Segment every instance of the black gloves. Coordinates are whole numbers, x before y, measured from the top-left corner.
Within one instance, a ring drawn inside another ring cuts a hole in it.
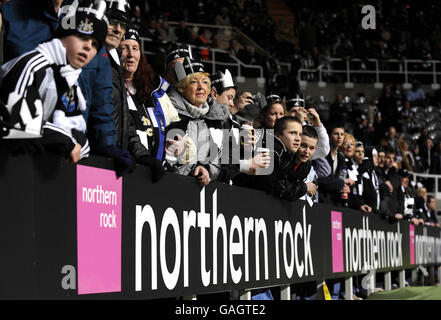
[[[133,172],[137,164],[132,160],[130,153],[126,150],[120,149],[113,145],[101,148],[99,154],[113,159],[115,168],[115,171],[118,178],[129,173]]]
[[[137,162],[140,164],[150,167],[152,175],[152,182],[158,182],[163,176],[165,171],[161,163],[161,161],[155,158],[147,156],[142,156],[138,158]]]

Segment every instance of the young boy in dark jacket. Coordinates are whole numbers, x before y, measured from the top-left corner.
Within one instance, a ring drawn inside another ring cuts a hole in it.
[[[270,175],[264,176],[259,176],[259,186],[264,190],[279,198],[291,201],[297,200],[308,192],[315,193],[315,185],[311,183],[305,184],[304,180],[307,176],[310,170],[310,163],[296,165],[295,160],[295,155],[299,148],[301,143],[302,129],[302,124],[298,118],[289,116],[285,116],[277,121],[274,127],[275,135],[274,144],[273,171]]]
[[[312,165],[311,160],[315,153],[317,149],[319,138],[318,134],[315,128],[309,125],[304,125],[302,129],[303,131],[301,143],[299,148],[295,155],[294,164],[294,176],[297,177],[297,180],[303,179],[306,185],[307,189],[306,195],[307,195],[313,199],[315,198],[317,190],[317,175]]]

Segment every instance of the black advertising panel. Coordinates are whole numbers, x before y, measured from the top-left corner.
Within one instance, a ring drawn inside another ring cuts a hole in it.
[[[441,237],[439,229],[412,225],[405,221],[391,224],[377,216],[322,204],[309,205],[306,201],[289,202],[276,199],[262,192],[214,182],[202,189],[194,178],[167,174],[157,183],[152,183],[149,169],[141,167],[129,175],[117,180],[110,161],[100,158],[89,158],[74,166],[47,155],[10,157],[0,152],[0,192],[2,203],[2,223],[0,227],[0,294],[1,298],[122,299],[155,299],[233,290],[267,287],[365,274],[374,269],[378,272],[415,268],[419,265],[441,265]]]
[[[125,183],[125,222],[131,226],[127,248],[135,262],[135,268],[129,263],[125,273],[135,275],[126,283],[139,295],[151,294],[157,296],[168,296],[170,289],[182,296],[194,293],[194,288],[198,288],[198,294],[236,289],[248,289],[313,280],[322,277],[320,267],[324,262],[319,250],[312,250],[320,247],[320,226],[318,218],[319,212],[300,201],[293,203],[275,201],[271,196],[255,191],[214,183],[205,188],[200,188],[193,179],[168,175],[162,182],[151,186],[155,189],[134,190],[127,185],[135,186],[140,184],[134,183]],[[143,176],[126,179],[146,179]],[[152,255],[152,242],[156,251]]]

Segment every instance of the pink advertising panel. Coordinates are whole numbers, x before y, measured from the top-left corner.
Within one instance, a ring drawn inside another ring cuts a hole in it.
[[[77,240],[78,262],[78,294],[85,294],[115,292],[121,292],[121,255],[122,199],[122,178],[116,179],[115,171],[85,166],[77,165]]]
[[[343,236],[342,217],[342,213],[335,211],[331,211],[331,225],[332,249],[333,269],[333,273],[344,272],[343,253]]]
[[[410,259],[410,263],[411,265],[415,264],[415,226],[412,224],[410,224],[409,227],[409,237]]]

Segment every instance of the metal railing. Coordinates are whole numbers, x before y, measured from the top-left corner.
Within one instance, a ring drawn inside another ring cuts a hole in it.
[[[301,86],[306,86],[308,81],[303,79],[302,76],[308,73],[318,73],[317,77],[319,85],[325,85],[323,81],[324,74],[344,74],[346,82],[345,83],[351,86],[354,74],[375,75],[375,87],[380,88],[382,87],[380,76],[385,75],[397,75],[403,77],[403,89],[410,89],[411,85],[409,82],[409,76],[430,76],[432,80],[432,89],[436,90],[440,88],[440,84],[438,82],[438,76],[441,76],[440,68],[436,65],[441,64],[441,60],[425,60],[409,59],[405,60],[393,59],[384,60],[374,59],[368,59],[364,60],[360,59],[353,59],[331,58],[325,62],[321,64],[315,69],[300,68],[298,71],[298,78]],[[417,64],[427,64],[431,66],[431,71],[417,70],[409,70],[409,64],[419,65]],[[345,69],[334,69],[332,64],[336,62],[345,63]],[[373,65],[376,66],[373,68],[367,68]],[[360,68],[354,68],[354,65]],[[399,70],[393,70],[394,68]]]
[[[252,39],[236,27],[221,25],[212,25],[192,23],[186,23],[187,27],[188,26],[199,28],[203,27],[203,28],[223,30],[225,34],[230,34],[230,37],[238,39],[241,43],[247,43],[253,46],[260,55],[266,58],[270,58],[273,56],[269,52],[264,49]],[[292,63],[286,62],[278,61],[278,64],[282,67],[283,71],[291,72],[292,67]],[[176,26],[180,24],[177,22],[169,22],[169,26]],[[225,52],[229,55],[228,51],[222,50]],[[209,49],[212,50],[217,50],[215,49]]]
[[[224,30],[224,33],[232,35],[234,32],[237,38],[241,39],[240,40],[244,43],[248,43],[255,47],[257,52],[263,56],[268,57],[272,56],[253,40],[236,27],[229,26],[225,25],[213,25],[194,23],[186,23],[187,26],[195,28],[202,28],[211,29]],[[169,24],[171,27],[180,25],[179,24],[179,22],[174,22],[170,21]]]
[[[266,58],[271,58],[271,54],[264,49],[253,40],[236,27],[221,25],[213,25],[194,23],[186,23],[186,26],[193,28],[204,28],[218,32],[222,30],[225,35],[232,39],[233,38],[244,44],[249,44],[253,46],[258,54]],[[263,68],[258,65],[248,65],[243,63],[235,57],[231,56],[229,52],[220,48],[214,48],[191,46],[194,48],[208,50],[213,58],[211,61],[205,60],[203,61],[212,63],[212,71],[222,67],[232,67],[230,66],[238,67],[238,63],[243,67],[260,70],[260,78],[263,78]],[[286,73],[290,73],[292,68],[292,64],[288,62],[284,62],[278,61],[278,63],[282,69],[282,72]],[[233,60],[231,64],[216,60],[216,54],[221,54],[226,56]],[[174,30],[180,23],[171,21],[169,23],[170,28],[174,33]],[[162,44],[166,44],[168,42],[163,40]],[[143,38],[144,40],[148,40],[148,38]]]
[[[399,59],[389,59],[385,60],[375,59],[354,59],[330,58],[325,63],[321,64],[315,69],[305,68],[298,69],[298,79],[300,86],[304,88],[309,81],[302,79],[302,75],[309,73],[318,73],[317,77],[319,86],[323,87],[327,85],[323,80],[325,74],[341,74],[345,75],[345,85],[349,88],[353,87],[353,74],[372,75],[375,79],[374,84],[375,88],[383,88],[383,83],[380,76],[391,75],[397,75],[403,77],[403,89],[410,89],[411,85],[409,81],[409,77],[414,76],[430,76],[432,80],[431,86],[433,90],[437,90],[441,87],[438,81],[437,77],[441,75],[440,68],[436,65],[441,64],[441,60],[432,60],[410,59],[403,60]],[[224,67],[238,67],[239,83],[241,80],[241,68],[260,69],[260,78],[263,79],[263,67],[255,65],[247,65],[243,63],[235,57],[231,56],[228,51],[215,48],[201,47],[191,46],[200,49],[209,50],[212,59],[203,61],[211,64],[211,69],[213,73],[217,68]],[[186,23],[186,26],[194,28],[205,28],[213,30],[223,30],[225,34],[238,39],[243,43],[247,43],[252,45],[260,55],[266,58],[271,58],[271,54],[264,49],[240,30],[236,27],[221,25],[213,25],[194,23]],[[425,64],[430,66],[431,71],[421,70],[410,70],[409,64]],[[282,72],[286,74],[290,73],[292,69],[292,64],[288,62],[283,62],[277,61],[282,68]],[[224,62],[216,60],[216,54],[220,54],[227,55],[233,62]],[[332,63],[344,62],[346,68],[337,69],[332,66]],[[169,21],[170,28],[174,30],[179,24],[179,22]],[[361,67],[359,68],[350,67],[352,63]],[[260,79],[258,84],[262,86]],[[361,68],[362,63],[365,67]]]

